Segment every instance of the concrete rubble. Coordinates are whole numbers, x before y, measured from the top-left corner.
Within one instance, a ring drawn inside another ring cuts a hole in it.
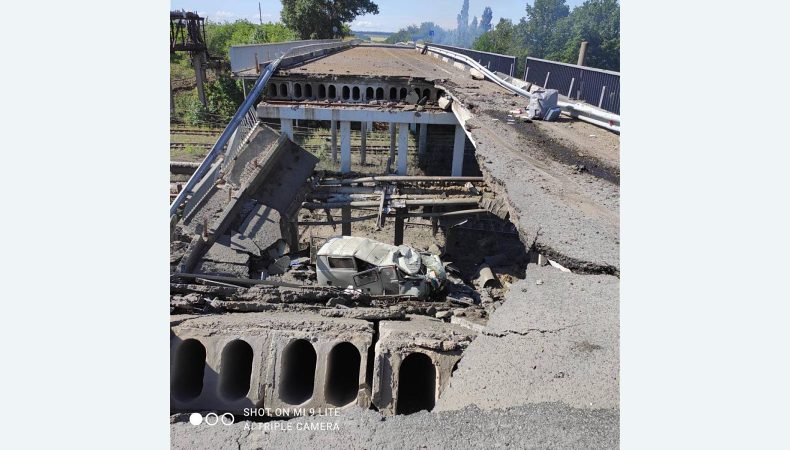
[[[384,205],[387,190],[358,182],[333,191],[317,181],[326,175],[316,170],[318,158],[267,125],[261,125],[218,183],[205,187],[198,207],[177,224],[171,248],[171,272],[192,275],[171,281],[171,435],[173,448],[253,448],[281,446],[326,446],[330,448],[455,448],[484,447],[615,448],[619,444],[619,153],[610,158],[599,142],[591,143],[589,124],[579,123],[508,120],[508,112],[526,109],[528,103],[484,79],[484,75],[459,63],[406,48],[356,47],[279,71],[274,78],[273,104],[292,102],[295,83],[331,81],[354,98],[354,83],[366,78],[376,99],[342,107],[405,111],[421,114],[452,111],[458,119],[475,160],[463,170],[486,180],[441,193],[442,200],[472,196],[493,225],[461,217],[440,218],[425,226],[446,228],[445,242],[430,241],[430,249],[455,256],[446,267],[449,283],[441,298],[424,300],[368,295],[335,287],[317,288],[298,225],[300,210],[309,200],[335,226],[327,203],[364,201]],[[247,408],[338,408],[339,416],[248,418],[241,413]],[[193,411],[237,412],[236,424],[219,427],[193,427],[183,414]],[[282,428],[302,425],[303,432],[287,432]],[[281,95],[280,84],[288,83],[286,96]],[[221,276],[246,279],[236,284]],[[333,433],[314,431],[331,425]]]

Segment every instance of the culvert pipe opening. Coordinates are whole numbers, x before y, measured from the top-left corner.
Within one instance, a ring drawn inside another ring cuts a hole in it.
[[[202,391],[206,356],[206,349],[197,339],[187,339],[180,344],[176,350],[171,373],[171,394],[177,399],[183,401],[191,400],[199,396]]]
[[[250,388],[250,382],[252,371],[253,351],[251,346],[246,342],[242,340],[234,340],[226,345],[221,356],[220,381],[220,392],[222,396],[229,400],[237,400],[247,396]]]
[[[421,353],[412,353],[405,358],[400,366],[396,414],[409,414],[424,410],[431,411],[435,404],[436,380],[436,373],[434,365],[429,356]]]
[[[303,339],[299,339],[288,344],[284,350],[282,356],[282,361],[279,393],[282,400],[293,405],[298,405],[303,403],[312,397],[313,393],[317,355],[311,343]]]
[[[361,360],[361,356],[357,348],[352,343],[344,342],[333,347],[328,356],[327,365],[327,381],[325,391],[326,400],[331,404],[335,406],[343,406],[352,402],[357,398],[359,387],[359,380]]]

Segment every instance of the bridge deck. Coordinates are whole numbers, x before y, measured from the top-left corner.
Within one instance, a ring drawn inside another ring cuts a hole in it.
[[[447,64],[443,64],[435,58],[417,53],[413,48],[406,48],[371,46],[357,46],[296,67],[278,71],[282,75],[334,75],[380,77],[402,77],[423,78],[428,80],[437,79],[446,79],[463,72]]]
[[[509,198],[512,217],[524,241],[535,245],[540,252],[575,270],[586,272],[619,273],[619,136],[586,123],[564,118],[554,122],[508,123],[508,110],[526,107],[528,101],[487,80],[473,80],[469,72],[429,55],[422,55],[412,48],[393,48],[369,46],[359,46],[301,65],[278,71],[281,76],[293,75],[315,77],[349,76],[372,77],[408,77],[428,80],[453,95],[473,117],[466,122],[476,149],[476,157],[493,190]]]

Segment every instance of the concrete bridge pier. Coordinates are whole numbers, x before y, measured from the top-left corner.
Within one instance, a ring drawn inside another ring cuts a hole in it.
[[[341,121],[340,125],[341,131],[341,173],[349,173],[351,170],[351,149],[350,126],[350,121]]]
[[[452,161],[452,169],[451,176],[461,176],[463,169],[463,160],[466,135],[462,125],[456,125]]]
[[[293,120],[291,119],[281,119],[281,133],[287,135],[292,141],[294,140],[293,129]]]
[[[398,141],[397,170],[398,175],[407,175],[408,142],[408,128],[411,124],[401,123],[399,125]]]
[[[427,130],[428,124],[423,123],[419,125],[418,153],[418,156],[421,161],[424,158],[427,151]]]
[[[366,163],[366,139],[367,131],[373,127],[369,127],[370,122],[361,122],[360,127],[361,125],[361,135],[360,158],[360,164],[364,166]]]
[[[387,163],[387,173],[390,173],[391,165],[395,158],[396,140],[396,124],[392,122],[389,125],[390,138],[389,157]]]
[[[337,162],[337,120],[331,120],[330,128],[331,132],[331,157],[333,163]]]

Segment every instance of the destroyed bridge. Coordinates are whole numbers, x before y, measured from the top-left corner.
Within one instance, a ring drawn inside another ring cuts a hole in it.
[[[187,182],[180,182],[171,197],[171,410],[182,411],[301,407],[375,408],[383,414],[406,414],[421,410],[454,410],[469,404],[491,409],[540,402],[560,402],[570,407],[602,409],[619,414],[619,116],[605,109],[613,87],[596,91],[594,102],[580,102],[580,85],[592,86],[595,73],[576,76],[589,68],[538,61],[527,69],[540,83],[513,78],[515,59],[506,56],[427,45],[377,45],[351,41],[323,40],[231,47],[232,75],[243,82],[245,101]],[[442,256],[449,283],[441,297],[423,300],[394,295],[378,296],[315,283],[315,251],[330,238],[340,235],[365,237]],[[568,87],[544,89],[565,73],[573,80]]]

